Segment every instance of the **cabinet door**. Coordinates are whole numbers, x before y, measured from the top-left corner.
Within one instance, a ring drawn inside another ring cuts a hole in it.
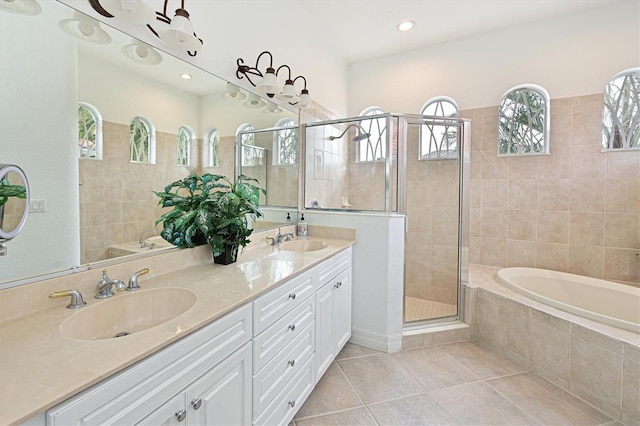
[[[334,306],[335,336],[335,345],[336,355],[345,345],[351,336],[352,301],[351,268],[346,269],[335,278],[335,290]]]
[[[331,281],[319,289],[316,293],[316,345],[315,349],[316,355],[316,379],[319,380],[330,365],[336,355],[334,331],[334,296],[335,290],[334,285],[335,283]]]
[[[186,392],[187,425],[246,425],[251,423],[252,413],[251,400],[252,396],[251,387],[251,355],[252,351],[251,344],[247,343],[189,387]]]
[[[181,393],[161,406],[148,416],[135,425],[144,426],[172,426],[185,425],[186,416],[185,405],[185,398],[183,393]]]

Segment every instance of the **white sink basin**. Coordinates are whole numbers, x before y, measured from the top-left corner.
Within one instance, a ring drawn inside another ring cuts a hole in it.
[[[180,315],[190,309],[197,299],[196,294],[189,290],[178,288],[161,288],[130,292],[123,292],[101,302],[81,309],[63,322],[60,328],[62,335],[68,338],[78,340],[89,340],[110,339],[116,337],[122,337],[160,325]]]
[[[309,240],[299,240],[295,241],[284,242],[279,245],[282,250],[302,252],[316,251],[321,250],[327,247],[327,243],[323,241]]]

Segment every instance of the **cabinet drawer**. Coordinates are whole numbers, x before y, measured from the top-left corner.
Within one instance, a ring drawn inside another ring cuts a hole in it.
[[[255,374],[272,358],[288,344],[301,334],[307,325],[313,323],[315,315],[315,301],[314,297],[309,297],[289,313],[275,322],[274,324],[253,339],[253,373]]]
[[[351,266],[351,248],[349,248],[324,261],[315,268],[318,287],[319,288],[343,270]]]
[[[274,397],[285,385],[302,367],[304,363],[314,352],[315,330],[314,321],[303,329],[301,333],[260,370],[253,378],[253,413],[260,413]]]
[[[314,356],[311,356],[304,364],[298,373],[285,386],[261,414],[254,419],[254,425],[287,425],[293,418],[303,403],[313,390],[315,381],[314,368],[315,363]]]
[[[298,305],[315,292],[314,288],[313,271],[308,271],[271,290],[267,293],[255,299],[253,303],[254,321],[254,336],[260,333],[294,307]]]
[[[251,305],[247,304],[163,349],[157,353],[122,371],[47,411],[47,425],[88,424],[134,424],[153,411],[195,380],[214,365],[221,361],[251,339]]]

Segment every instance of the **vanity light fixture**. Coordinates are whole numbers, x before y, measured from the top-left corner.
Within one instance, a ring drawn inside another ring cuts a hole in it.
[[[35,0],[0,0],[0,10],[22,15],[31,15],[31,16],[39,14],[42,10],[40,4]]]
[[[282,65],[276,69],[273,67],[273,55],[268,51],[264,51],[257,57],[255,66],[251,67],[245,64],[243,58],[238,58],[237,63],[236,78],[241,79],[246,78],[250,84],[266,95],[270,98],[276,97],[276,99],[287,102],[292,105],[297,105],[298,108],[306,108],[311,102],[305,76],[299,76],[292,78],[291,68],[287,65]],[[280,86],[278,82],[278,76],[283,69],[287,69],[288,73],[284,86]],[[269,62],[264,72],[259,70],[260,61],[263,56],[268,56]],[[301,79],[305,84],[299,95],[295,88],[295,82]]]
[[[267,104],[265,108],[264,108],[262,112],[263,114],[267,114],[276,115],[282,113],[283,110],[276,104],[272,102],[267,102]]]
[[[107,44],[111,42],[111,37],[106,31],[102,29],[98,21],[90,17],[74,11],[72,18],[60,20],[58,24],[63,31],[82,40],[97,44]]]
[[[224,94],[225,98],[235,100],[242,100],[246,98],[246,94],[245,94],[241,91],[239,87],[230,82],[229,81],[226,85],[226,90]]]
[[[170,18],[167,14],[168,0],[164,0],[163,11],[154,11],[142,0],[88,0],[94,10],[103,16],[110,18],[116,17],[131,23],[146,25],[149,30],[166,44],[173,49],[186,51],[189,56],[196,56],[198,50],[202,48],[203,42],[194,32],[189,13],[185,8],[185,0],[181,0],[180,8],[176,9],[174,17]]]
[[[163,60],[162,55],[154,48],[147,44],[137,40],[133,40],[132,44],[125,45],[121,50],[126,57],[139,64],[146,65],[159,65]]]
[[[243,103],[244,106],[250,108],[261,108],[265,106],[266,105],[265,101],[264,101],[255,94],[251,93],[250,93],[247,100]]]

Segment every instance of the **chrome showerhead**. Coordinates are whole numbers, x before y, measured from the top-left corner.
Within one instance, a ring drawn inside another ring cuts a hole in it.
[[[352,140],[353,142],[357,142],[366,139],[367,139],[372,135],[369,133],[365,132],[363,128],[358,124],[349,124],[345,129],[339,136],[331,136],[330,135],[329,140],[333,141],[333,140],[342,138],[348,130],[348,129],[352,127],[356,128],[357,134]]]

